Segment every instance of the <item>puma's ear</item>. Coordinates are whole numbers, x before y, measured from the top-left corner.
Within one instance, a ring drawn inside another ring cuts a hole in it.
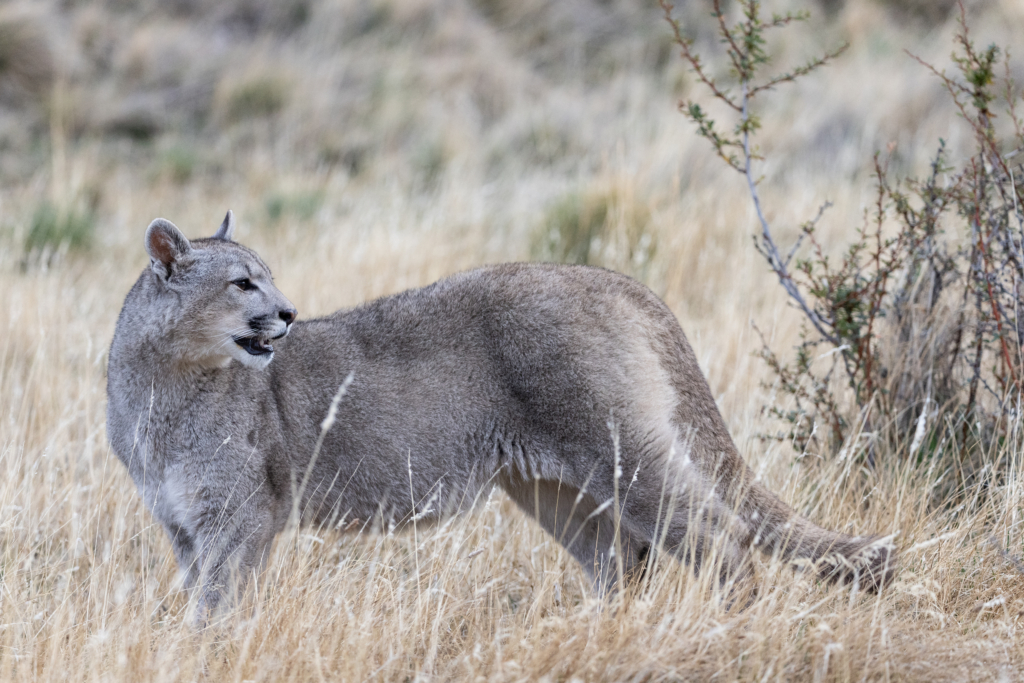
[[[232,241],[235,224],[234,217],[232,211],[228,210],[226,215],[222,223],[212,238]]]
[[[146,249],[150,257],[153,270],[164,279],[170,278],[175,266],[182,258],[191,252],[192,248],[190,242],[172,222],[157,217],[149,226],[146,233],[145,243]]]

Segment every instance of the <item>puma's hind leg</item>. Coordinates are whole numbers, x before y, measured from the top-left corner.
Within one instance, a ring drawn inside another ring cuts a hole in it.
[[[668,470],[655,466],[635,467],[635,475],[621,501],[621,525],[631,538],[642,539],[651,556],[644,559],[651,564],[655,553],[669,555],[690,566],[696,574],[714,571],[721,586],[733,584],[751,573],[749,534],[737,516],[719,497],[715,488],[707,486],[695,471],[688,467]],[[678,472],[674,478],[669,475],[671,471]]]
[[[565,482],[543,479],[528,479],[505,475],[500,481],[502,487],[516,504],[525,512],[536,518],[543,528],[558,540],[580,564],[591,579],[599,593],[605,593],[614,588],[618,580],[619,564],[615,556],[621,557],[623,577],[627,579],[638,574],[649,554],[650,545],[647,540],[632,533],[620,523],[618,545],[616,549],[616,522],[612,500],[597,501],[589,494]]]

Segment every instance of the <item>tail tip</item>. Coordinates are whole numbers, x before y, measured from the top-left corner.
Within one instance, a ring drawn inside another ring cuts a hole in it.
[[[873,592],[878,592],[890,585],[895,577],[897,554],[896,548],[890,539],[867,539],[845,552],[836,551],[823,557],[819,563],[819,573],[823,578],[840,583],[854,584]]]

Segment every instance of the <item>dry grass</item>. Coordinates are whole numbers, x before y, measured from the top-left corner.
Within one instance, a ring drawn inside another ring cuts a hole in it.
[[[608,38],[615,19],[593,13],[557,46],[536,43],[546,20],[563,29],[565,18],[501,3],[310,2],[311,20],[300,28],[283,13],[199,63],[188,55],[207,38],[195,16],[241,22],[220,5],[181,1],[171,18],[83,2],[51,24],[79,51],[65,58],[66,91],[77,107],[62,144],[47,145],[46,113],[15,102],[0,113],[0,315],[0,680],[614,680],[1016,680],[1024,666],[1020,515],[1024,508],[1021,443],[989,455],[1009,475],[981,481],[958,507],[934,500],[949,472],[913,465],[903,452],[891,453],[874,472],[859,468],[853,450],[837,458],[801,457],[755,438],[768,428],[758,409],[771,401],[751,319],[783,350],[796,339],[795,319],[749,243],[754,221],[738,180],[722,172],[674,111],[674,98],[688,83],[682,69],[647,52],[644,37],[665,31],[656,19],[630,13],[630,32]],[[475,514],[411,534],[341,535],[308,528],[278,539],[268,571],[249,600],[201,634],[191,629],[168,542],[106,443],[105,356],[122,298],[146,262],[141,237],[151,217],[165,215],[193,236],[211,234],[229,206],[241,216],[240,239],[265,255],[281,289],[306,317],[413,286],[480,263],[526,258],[558,199],[598,191],[615,198],[618,216],[640,216],[658,246],[644,275],[682,320],[742,452],[775,492],[826,527],[894,535],[904,552],[896,584],[878,597],[825,586],[783,567],[760,561],[750,604],[741,610],[682,566],[665,564],[644,583],[606,602],[593,599],[571,557],[497,493]],[[781,93],[765,116],[770,159],[765,197],[777,226],[805,220],[825,197],[836,203],[820,236],[837,244],[857,221],[866,199],[870,152],[896,139],[906,169],[920,168],[941,134],[955,147],[962,132],[927,77],[897,50],[905,44],[941,62],[949,26],[922,36],[893,28],[878,5],[851,2],[815,40],[847,36],[855,45],[843,61],[795,93]],[[112,138],[84,83],[107,93],[160,92],[166,82],[209,101],[188,100],[150,143]],[[91,251],[25,261],[22,248],[34,211],[42,201],[75,202],[94,197],[97,224]],[[232,123],[215,111],[216,97],[250,81],[244,56],[293,76],[273,110]],[[997,41],[1024,26],[1016,4],[989,2],[977,32]],[[305,197],[321,197],[301,210],[268,211],[269,202]],[[604,67],[573,76],[563,63],[572,56]],[[156,21],[167,23],[189,50],[156,38]],[[42,116],[43,153],[26,138]],[[188,172],[167,171],[169,154],[187,158]],[[195,123],[188,107],[211,110]]]

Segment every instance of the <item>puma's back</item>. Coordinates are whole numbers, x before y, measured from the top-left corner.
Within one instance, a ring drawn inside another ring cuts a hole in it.
[[[153,261],[127,298],[111,349],[108,391],[111,442],[166,530],[189,580],[199,585],[202,605],[215,605],[233,567],[245,574],[264,560],[271,540],[294,511],[307,521],[334,525],[353,520],[391,525],[467,509],[488,488],[498,484],[576,557],[601,587],[655,552],[666,552],[700,565],[712,540],[723,549],[722,578],[743,576],[751,546],[817,562],[822,575],[854,577],[868,585],[879,586],[891,573],[891,549],[819,528],[795,513],[757,482],[738,455],[685,336],[670,311],[648,288],[624,276],[598,268],[544,264],[509,264],[482,268],[317,319],[300,322],[257,255],[231,241],[231,214],[213,239],[190,242],[171,224],[155,220],[145,241]]]
[[[534,264],[506,264],[458,274],[428,287],[391,296],[325,318],[297,323],[268,370],[288,423],[302,426],[298,453],[309,453],[319,434],[319,418],[327,413],[332,398],[349,373],[354,378],[338,408],[338,428],[327,434],[314,479],[320,481],[341,469],[330,453],[347,459],[359,452],[358,485],[343,491],[346,499],[321,507],[325,511],[354,505],[352,497],[366,497],[352,514],[372,516],[383,499],[410,500],[405,468],[395,471],[396,461],[409,459],[425,489],[411,494],[431,497],[430,486],[491,479],[496,471],[523,478],[584,481],[593,472],[612,468],[610,420],[623,440],[640,444],[656,432],[664,434],[662,446],[669,447],[680,415],[715,449],[730,444],[717,412],[702,410],[714,402],[692,355],[671,314],[649,290],[626,277],[601,269]],[[691,382],[689,400],[681,402],[673,385]]]

